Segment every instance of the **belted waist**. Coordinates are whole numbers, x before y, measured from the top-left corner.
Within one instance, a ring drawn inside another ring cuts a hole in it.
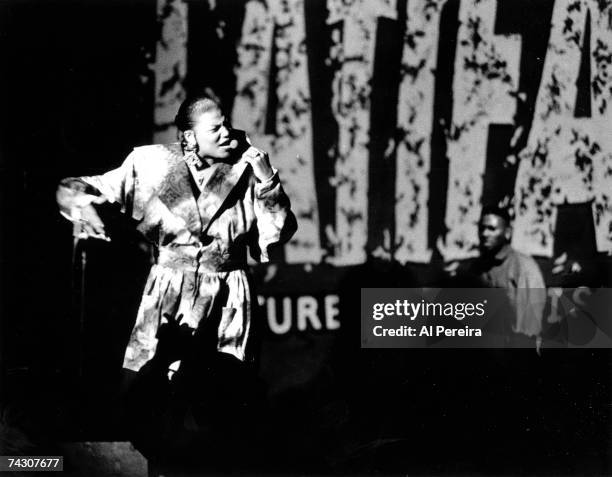
[[[198,257],[194,257],[182,252],[160,247],[157,264],[161,266],[191,272],[227,272],[246,268],[246,261],[242,259],[223,258],[218,256],[211,256],[207,254],[203,254]]]

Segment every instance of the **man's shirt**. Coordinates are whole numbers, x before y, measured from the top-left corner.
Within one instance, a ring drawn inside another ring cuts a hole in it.
[[[543,315],[546,299],[546,292],[544,280],[538,265],[533,258],[515,250],[509,245],[506,245],[492,257],[482,257],[475,262],[475,270],[484,286],[506,289],[510,306],[514,307],[514,322],[510,324],[512,331],[530,336],[541,336]]]

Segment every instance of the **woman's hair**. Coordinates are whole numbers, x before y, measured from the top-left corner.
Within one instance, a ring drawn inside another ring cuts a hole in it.
[[[181,104],[175,117],[175,124],[178,130],[182,132],[192,128],[195,124],[196,119],[203,113],[214,110],[222,110],[221,102],[211,89],[205,88],[204,90],[195,94],[188,95],[186,99]]]

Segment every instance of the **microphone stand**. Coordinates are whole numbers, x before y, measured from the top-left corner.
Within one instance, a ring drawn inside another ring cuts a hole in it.
[[[83,343],[85,331],[85,277],[87,262],[87,252],[83,242],[83,234],[84,232],[82,224],[78,222],[73,222],[72,268],[72,278],[71,283],[73,302],[73,311],[75,311],[78,317],[78,326],[77,377],[80,383],[83,376],[84,345]],[[77,280],[77,264],[80,265],[79,270],[79,276]]]

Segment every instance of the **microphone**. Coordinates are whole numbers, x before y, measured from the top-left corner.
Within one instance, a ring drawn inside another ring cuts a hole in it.
[[[235,149],[237,148],[239,143],[238,142],[236,139],[232,139],[229,144],[229,146],[231,149]]]

